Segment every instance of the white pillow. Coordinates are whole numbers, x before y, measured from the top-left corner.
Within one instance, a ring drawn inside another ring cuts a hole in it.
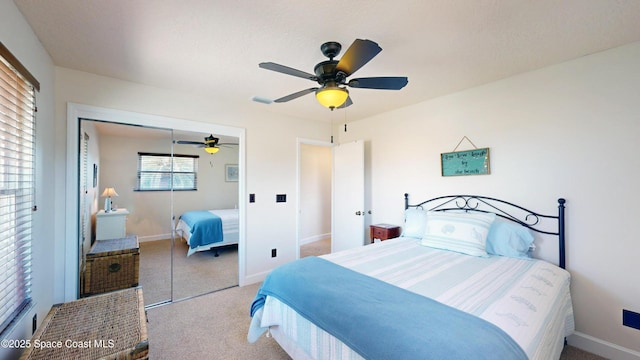
[[[401,236],[406,237],[413,237],[411,238],[421,239],[425,233],[427,217],[427,211],[423,209],[419,208],[409,208],[405,210],[405,221],[402,234]]]
[[[427,220],[426,229],[420,244],[425,246],[458,252],[474,256],[483,257],[488,257],[486,250],[486,241],[489,230],[495,218],[495,214],[491,213],[454,212],[430,211],[427,214]]]

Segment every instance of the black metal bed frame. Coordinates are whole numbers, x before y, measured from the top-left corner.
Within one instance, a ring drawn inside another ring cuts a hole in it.
[[[477,212],[492,213],[504,219],[512,221],[532,230],[539,233],[558,236],[559,248],[559,266],[564,269],[565,267],[565,218],[564,214],[566,201],[563,197],[558,199],[558,215],[547,215],[538,213],[512,203],[502,200],[490,197],[474,195],[450,195],[433,198],[414,205],[409,205],[409,194],[405,192],[405,210],[411,208],[421,208],[431,211],[437,211],[460,210]],[[545,219],[549,219],[553,223],[557,222],[557,231],[553,231],[545,230],[540,227],[540,222]]]

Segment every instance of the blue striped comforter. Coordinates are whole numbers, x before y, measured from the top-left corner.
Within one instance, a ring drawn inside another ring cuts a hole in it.
[[[573,313],[569,289],[570,277],[568,272],[544,261],[498,257],[480,258],[421,246],[418,239],[399,238],[323,256],[325,259],[355,271],[432,299],[488,321],[499,327],[518,343],[530,359],[557,359],[562,351],[564,337],[570,335],[574,331]],[[264,307],[259,315],[252,319],[250,335],[260,327],[275,326],[271,329],[274,336],[285,336],[296,340],[297,346],[314,359],[336,358],[351,359],[361,359],[362,357],[336,338],[303,317],[285,303],[274,297],[267,296]],[[377,308],[368,308],[372,316],[377,316]]]
[[[496,326],[484,320],[438,302],[316,257],[308,257],[276,268],[263,283],[251,308],[251,316],[264,305],[267,296],[275,297],[292,308],[302,316],[337,338],[366,359],[514,359],[527,359],[526,354],[509,336]],[[372,317],[372,308],[376,314]]]

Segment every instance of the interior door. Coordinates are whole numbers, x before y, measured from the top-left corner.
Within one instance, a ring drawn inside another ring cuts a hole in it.
[[[364,140],[358,140],[353,142],[338,145],[333,147],[333,188],[332,231],[332,252],[348,249],[361,246],[365,243],[364,176]]]

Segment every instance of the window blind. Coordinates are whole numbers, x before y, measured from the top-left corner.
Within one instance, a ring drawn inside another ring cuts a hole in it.
[[[34,184],[35,160],[35,91],[33,86],[19,71],[22,66],[15,66],[15,58],[7,60],[5,47],[1,46],[3,51],[0,51],[0,334],[4,333],[14,320],[31,302],[31,266],[32,212],[35,208],[35,188]]]
[[[183,190],[197,190],[197,155],[181,155],[142,153],[138,153],[138,172],[137,176],[138,184],[137,190],[142,191]]]

